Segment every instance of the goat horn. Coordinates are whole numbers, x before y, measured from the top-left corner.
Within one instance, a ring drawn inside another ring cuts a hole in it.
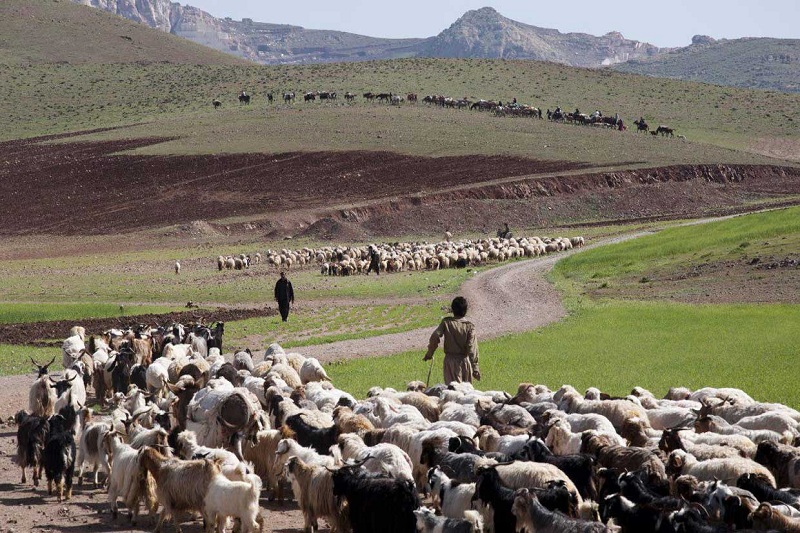
[[[29,357],[30,361],[38,368],[40,369],[44,366],[38,364],[35,360],[34,361],[30,355]]]
[[[55,355],[48,364],[43,366],[46,368],[48,367],[52,364],[53,364],[56,358]]]
[[[220,416],[219,417],[218,415],[217,420],[221,423],[227,428],[235,430],[238,430],[239,428],[229,423]]]

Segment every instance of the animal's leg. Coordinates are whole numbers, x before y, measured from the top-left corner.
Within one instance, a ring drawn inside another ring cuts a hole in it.
[[[68,475],[66,478],[65,482],[66,488],[66,500],[70,500],[72,496],[72,488],[73,482],[72,475]]]
[[[61,503],[64,498],[64,483],[63,479],[60,479],[56,480],[56,488],[58,493],[57,496],[57,501]]]
[[[47,485],[48,495],[52,495],[52,480],[50,479],[47,480]]]
[[[98,485],[98,480],[99,464],[95,463],[93,472],[94,476],[94,487],[96,488]],[[83,480],[81,476],[79,479],[79,484],[83,484],[82,483]]]
[[[22,474],[21,483],[24,484],[25,484],[27,480],[26,477],[26,470],[24,466],[22,468]],[[34,479],[35,477],[35,469],[34,471]]]

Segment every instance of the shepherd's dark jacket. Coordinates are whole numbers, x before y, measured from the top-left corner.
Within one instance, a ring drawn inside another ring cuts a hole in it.
[[[282,278],[277,281],[274,291],[275,298],[279,303],[286,304],[294,302],[294,297],[293,288],[291,282],[287,279],[282,279]]]

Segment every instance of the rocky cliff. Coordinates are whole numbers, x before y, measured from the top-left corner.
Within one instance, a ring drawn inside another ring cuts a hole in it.
[[[659,49],[653,45],[626,39],[617,31],[598,37],[581,33],[562,33],[557,30],[527,25],[505,17],[492,8],[486,7],[467,12],[452,25],[437,36],[426,41],[420,48],[420,55],[435,57],[457,57],[531,59],[557,62],[579,67],[595,67],[614,64],[637,58],[643,58],[658,55]]]

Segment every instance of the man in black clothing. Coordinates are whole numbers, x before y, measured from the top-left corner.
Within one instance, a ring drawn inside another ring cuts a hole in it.
[[[287,278],[285,272],[281,272],[280,277],[275,286],[274,292],[275,300],[278,302],[279,310],[283,322],[286,322],[289,314],[290,306],[294,301],[294,296],[292,284]]]

